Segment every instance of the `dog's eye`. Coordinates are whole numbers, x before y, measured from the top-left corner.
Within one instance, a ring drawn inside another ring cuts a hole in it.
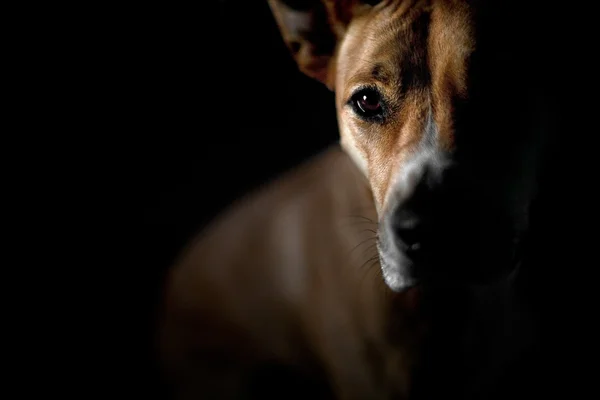
[[[368,120],[381,118],[383,113],[383,105],[381,96],[377,90],[368,88],[360,90],[352,96],[351,103],[356,113],[363,118]]]

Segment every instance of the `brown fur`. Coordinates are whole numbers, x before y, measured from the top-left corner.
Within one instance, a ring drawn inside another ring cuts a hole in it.
[[[167,287],[166,313],[162,322],[161,347],[165,366],[182,397],[212,393],[223,395],[225,389],[231,390],[234,397],[244,390],[243,378],[264,361],[296,366],[317,365],[336,388],[336,396],[343,399],[386,398],[392,393],[404,393],[407,387],[408,351],[409,340],[392,341],[390,335],[403,335],[387,326],[391,306],[402,314],[403,299],[393,300],[383,283],[375,256],[373,225],[365,218],[376,219],[370,193],[363,177],[341,149],[333,148],[267,188],[243,200],[221,218],[194,243],[171,271]],[[232,362],[226,372],[215,372],[217,360]]]
[[[337,58],[336,95],[339,119],[348,126],[347,130],[342,129],[342,140],[348,140],[343,135],[353,135],[352,142],[367,162],[370,184],[380,209],[384,207],[393,177],[420,141],[429,105],[435,112],[435,119],[444,148],[451,148],[453,141],[453,100],[465,93],[467,67],[466,63],[473,46],[471,35],[468,9],[460,2],[402,1],[395,7],[386,8],[381,12],[366,11],[354,18],[340,53]],[[386,94],[394,113],[383,126],[376,126],[364,122],[357,118],[344,106],[352,91],[358,84],[375,84]],[[374,79],[374,70],[378,76],[384,75],[385,79]],[[404,78],[408,73],[414,76],[408,82]]]
[[[287,7],[276,0],[269,1],[284,37],[302,71],[335,89],[338,114],[342,128],[342,145],[356,157],[366,160],[368,182],[341,149],[333,149],[236,205],[194,242],[171,271],[166,288],[165,311],[161,326],[161,352],[167,371],[181,398],[212,394],[233,398],[245,389],[243,379],[258,363],[271,361],[300,366],[311,365],[322,369],[334,388],[335,396],[341,399],[372,399],[403,398],[408,392],[412,364],[418,350],[418,330],[410,318],[410,292],[394,297],[383,283],[378,263],[373,226],[365,217],[375,222],[386,201],[394,176],[419,141],[429,105],[434,108],[436,121],[446,148],[453,146],[453,98],[464,95],[467,56],[472,50],[469,9],[460,1],[390,1],[382,12],[353,0],[314,2],[307,12],[313,32],[296,31],[287,26],[282,16]],[[344,107],[355,85],[375,83],[390,101],[393,116],[381,126],[367,125]],[[229,360],[229,369],[218,372],[214,360]],[[396,325],[390,327],[392,311]]]

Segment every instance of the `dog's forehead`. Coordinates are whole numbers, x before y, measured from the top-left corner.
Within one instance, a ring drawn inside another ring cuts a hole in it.
[[[473,48],[474,42],[472,21],[465,3],[459,1],[453,2],[423,2],[417,1],[384,3],[381,7],[355,14],[347,28],[337,53],[336,68],[338,89],[345,90],[357,82],[365,83],[372,79],[394,81],[390,84],[400,84],[399,80],[402,72],[411,71],[412,78],[416,76],[414,72],[422,74],[423,68],[432,69],[430,73],[445,75],[453,78],[452,86],[460,87],[464,86],[459,81],[465,73],[464,66]]]
[[[387,85],[398,84],[400,74],[406,59],[419,59],[423,50],[419,48],[424,46],[415,35],[413,31],[423,10],[414,10],[408,13],[406,9],[389,9],[383,8],[379,11],[356,15],[348,26],[337,55],[337,64],[336,69],[338,87],[343,97],[354,86],[377,82]]]

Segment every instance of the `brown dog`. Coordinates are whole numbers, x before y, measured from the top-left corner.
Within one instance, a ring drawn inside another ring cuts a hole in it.
[[[392,303],[378,268],[373,202],[364,178],[345,154],[339,148],[333,148],[234,207],[201,236],[172,271],[167,294],[167,313],[163,325],[162,350],[167,364],[181,393],[196,394],[218,393],[219,398],[239,395],[247,389],[245,380],[260,365],[273,363],[294,367],[309,374],[322,371],[336,389],[336,398],[386,398],[388,394],[405,390],[406,359],[402,347],[393,345],[388,336]],[[218,371],[218,359],[232,361],[225,371]],[[410,340],[399,340],[408,347]]]
[[[523,91],[521,100],[512,100],[511,118],[503,118],[507,81],[520,83],[517,68],[503,66],[488,49],[498,49],[497,37],[481,23],[490,13],[481,10],[479,1],[444,1],[269,0],[283,37],[301,70],[335,91],[343,152],[334,148],[231,209],[195,242],[171,271],[161,332],[161,355],[181,398],[208,394],[237,398],[248,390],[248,379],[259,364],[291,365],[309,373],[321,373],[339,399],[380,399],[408,397],[416,360],[420,359],[421,324],[412,320],[413,296],[421,288],[453,285],[475,293],[488,286],[504,312],[510,309],[511,289],[521,236],[528,226],[528,208],[533,200],[543,137],[526,132],[517,104],[531,94]],[[481,324],[487,327],[507,321],[504,316]],[[513,46],[510,35],[504,45]]]

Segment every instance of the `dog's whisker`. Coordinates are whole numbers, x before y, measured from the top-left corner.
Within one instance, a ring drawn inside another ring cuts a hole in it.
[[[377,240],[377,238],[375,237],[370,237],[362,241],[352,248],[349,253],[349,257],[351,257],[352,253],[362,245],[363,245],[369,242],[369,240]]]
[[[357,218],[366,220],[370,222],[376,223],[376,222],[369,218],[365,216],[361,215],[348,215],[347,218]]]
[[[360,285],[364,284],[364,282],[366,279],[369,273],[369,272],[378,270],[377,268],[373,268],[379,261],[378,256],[376,259],[372,260],[372,261],[366,269],[363,274]]]
[[[378,255],[375,255],[366,260],[359,268],[359,269],[363,269],[367,263],[380,260]]]
[[[365,248],[365,252],[369,251],[373,248],[377,246],[378,243],[377,242],[372,244],[366,249]]]
[[[360,220],[358,221],[351,221],[346,224],[347,223],[340,224],[340,227],[343,228],[354,227],[361,226],[367,224],[371,225],[375,225],[375,223],[368,221],[364,221]]]

